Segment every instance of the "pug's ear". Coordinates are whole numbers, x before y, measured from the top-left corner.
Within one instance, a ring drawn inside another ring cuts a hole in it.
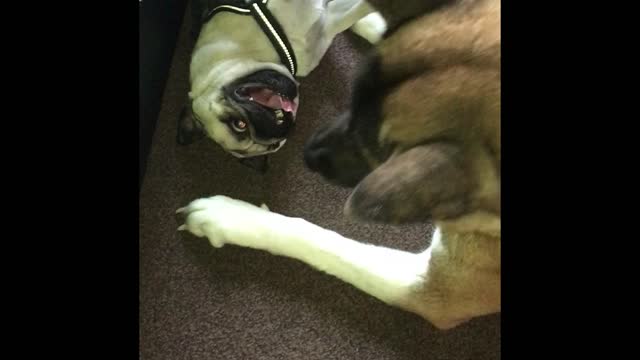
[[[206,137],[206,133],[202,124],[197,120],[193,114],[191,108],[190,104],[183,107],[178,120],[177,139],[177,143],[181,145],[188,145],[202,138]]]
[[[268,155],[260,155],[262,156],[257,156],[246,158],[239,158],[240,163],[259,172],[259,173],[264,174],[268,169]]]
[[[468,211],[468,200],[472,184],[464,172],[461,150],[455,145],[440,142],[415,147],[400,154],[393,156],[363,179],[356,187],[345,205],[345,214],[362,220],[395,224],[417,222],[433,219],[445,219],[459,216]]]

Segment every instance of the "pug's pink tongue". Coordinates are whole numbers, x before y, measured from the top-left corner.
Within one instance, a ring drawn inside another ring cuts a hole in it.
[[[281,109],[287,112],[290,112],[294,114],[294,116],[297,111],[297,105],[291,100],[282,97],[270,89],[266,88],[255,88],[249,91],[249,95],[254,99],[252,100],[264,106],[268,107],[272,109]]]

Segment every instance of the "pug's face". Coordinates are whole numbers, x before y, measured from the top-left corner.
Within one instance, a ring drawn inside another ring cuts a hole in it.
[[[361,68],[355,82],[351,110],[315,133],[307,142],[304,153],[307,166],[335,184],[355,188],[345,206],[345,213],[360,219],[388,223],[422,222],[426,220],[447,221],[479,213],[500,219],[500,103],[499,6],[480,9],[474,9],[475,13],[454,8],[452,12],[440,12],[435,19],[428,15],[401,26],[380,45],[376,52]],[[476,28],[464,26],[464,20],[475,24]]]
[[[277,151],[285,142],[294,126],[298,103],[298,85],[294,80],[274,70],[261,70],[212,89],[194,99],[181,115],[178,132],[178,143],[185,145],[203,137],[209,137],[234,156],[241,158],[254,157]]]

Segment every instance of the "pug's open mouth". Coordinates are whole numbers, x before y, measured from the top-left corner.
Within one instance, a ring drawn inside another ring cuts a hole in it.
[[[256,83],[242,85],[235,90],[236,96],[244,100],[248,100],[273,110],[280,110],[291,114],[295,117],[298,106],[293,99],[286,95],[277,91],[268,85]]]
[[[295,126],[295,119],[298,108],[298,84],[292,79],[285,75],[272,70],[262,70],[246,76],[228,85],[223,87],[223,95],[232,110],[222,122],[226,123],[231,130],[233,135],[244,141],[249,137],[253,145],[247,148],[245,154],[237,150],[232,153],[237,156],[250,157],[259,154],[274,152],[280,148]]]

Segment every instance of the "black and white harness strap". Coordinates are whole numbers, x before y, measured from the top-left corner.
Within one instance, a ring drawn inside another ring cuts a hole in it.
[[[203,23],[207,22],[216,14],[220,12],[230,12],[243,15],[252,15],[270,41],[277,52],[282,63],[286,66],[293,76],[296,76],[297,66],[294,52],[282,28],[279,23],[268,9],[267,4],[268,0],[242,0],[240,1],[227,0],[223,1],[208,1],[208,7],[204,14]]]

